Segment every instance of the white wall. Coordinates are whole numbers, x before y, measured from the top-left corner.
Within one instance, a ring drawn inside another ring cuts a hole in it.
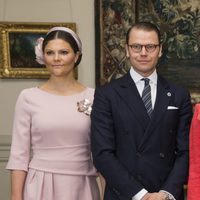
[[[0,0],[0,21],[27,22],[75,22],[77,27],[77,32],[82,40],[83,46],[83,57],[81,63],[78,68],[78,73],[79,81],[86,85],[93,87],[95,86],[95,71],[94,30],[94,0],[33,0]],[[30,80],[24,79],[0,79],[0,135],[10,135],[12,128],[14,106],[18,95],[21,90],[28,87],[36,86],[43,80],[31,79]]]
[[[81,63],[78,67],[78,73],[79,81],[88,86],[95,87],[95,61],[94,30],[94,0],[0,0],[0,21],[27,22],[76,22],[77,31],[83,43],[83,57]],[[9,200],[10,187],[9,178],[9,172],[5,168],[8,158],[10,146],[13,117],[14,108],[17,96],[22,89],[38,85],[45,80],[33,79],[0,79],[0,200]]]

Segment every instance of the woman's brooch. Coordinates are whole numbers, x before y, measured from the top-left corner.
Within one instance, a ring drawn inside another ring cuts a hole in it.
[[[82,112],[86,114],[86,115],[90,115],[92,110],[92,103],[87,99],[85,99],[79,102],[77,102],[78,110],[80,112]]]

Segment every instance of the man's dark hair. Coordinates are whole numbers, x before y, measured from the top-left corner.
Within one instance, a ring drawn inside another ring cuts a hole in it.
[[[130,33],[133,28],[136,29],[147,31],[152,31],[156,32],[156,33],[158,37],[159,43],[161,42],[161,34],[159,28],[154,24],[150,22],[146,22],[142,21],[143,22],[138,22],[136,23],[128,29],[126,36],[126,44],[130,43],[129,42],[129,37]]]

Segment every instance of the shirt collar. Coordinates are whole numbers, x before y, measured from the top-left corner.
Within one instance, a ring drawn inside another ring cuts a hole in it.
[[[133,80],[135,83],[136,84],[140,81],[142,81],[140,80],[145,77],[142,76],[133,69],[133,67],[131,67],[130,71],[130,75]],[[145,78],[149,78],[151,83],[157,84],[157,73],[156,68],[153,73],[148,77]]]

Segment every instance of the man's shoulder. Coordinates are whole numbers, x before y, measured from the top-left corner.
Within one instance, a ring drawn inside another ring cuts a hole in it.
[[[120,86],[121,85],[125,84],[130,77],[130,74],[128,73],[119,78],[113,79],[109,82],[105,83],[104,85],[100,86],[100,88],[109,89]]]
[[[178,84],[173,82],[173,81],[167,79],[160,75],[158,77],[159,82],[166,88],[172,92],[173,94],[183,96],[181,95],[186,96],[184,95],[188,96],[189,95],[189,91],[185,88],[182,86]]]
[[[112,98],[115,96],[116,91],[119,91],[117,90],[127,84],[128,80],[128,76],[131,76],[127,74],[123,75],[125,76],[115,79],[114,79],[107,83],[103,85],[96,87],[95,93],[103,94],[105,96]]]
[[[174,82],[168,79],[167,79],[160,75],[158,75],[158,80],[163,84],[172,89],[183,91],[184,91],[188,90],[182,86],[181,85]]]

